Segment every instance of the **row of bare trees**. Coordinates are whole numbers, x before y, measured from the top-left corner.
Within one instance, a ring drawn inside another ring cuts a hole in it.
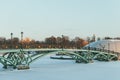
[[[63,36],[61,37],[56,37],[52,36],[47,38],[46,37],[44,41],[37,41],[33,39],[32,40],[28,38],[23,39],[23,41],[20,41],[22,40],[16,37],[11,38],[13,39],[7,39],[3,37],[0,37],[0,49],[11,49],[26,48],[78,48],[79,49],[87,44],[88,42],[83,39],[79,37],[75,37],[74,39],[70,40],[68,36],[61,35]]]

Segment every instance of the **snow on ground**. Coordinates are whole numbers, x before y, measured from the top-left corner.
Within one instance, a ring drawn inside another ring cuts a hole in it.
[[[84,64],[82,63],[78,64],[80,63],[75,63],[75,61],[73,60],[62,60],[50,59],[50,55],[46,55],[48,56],[43,56],[45,57],[38,59],[40,60],[37,60],[30,65],[31,68],[28,70],[11,70],[13,69],[6,70],[2,69],[2,65],[0,65],[0,80],[120,80],[120,61],[110,62],[100,62],[96,61],[93,63]]]

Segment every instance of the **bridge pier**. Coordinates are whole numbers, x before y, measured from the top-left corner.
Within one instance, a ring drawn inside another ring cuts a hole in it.
[[[29,65],[18,65],[17,68],[19,70],[30,69]]]

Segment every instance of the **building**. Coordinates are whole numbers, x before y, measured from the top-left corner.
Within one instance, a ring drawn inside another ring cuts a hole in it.
[[[107,40],[102,40],[94,42],[91,43],[85,46],[84,48],[91,49],[96,49],[107,50],[115,52],[119,52],[120,54],[120,40],[116,40],[111,39]]]

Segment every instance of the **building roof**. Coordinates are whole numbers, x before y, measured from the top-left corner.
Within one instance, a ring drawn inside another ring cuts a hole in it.
[[[102,40],[94,42],[93,42],[85,46],[84,48],[89,48],[87,47],[93,48],[97,48],[101,49],[108,50],[116,52],[119,52],[120,54],[120,40]]]

